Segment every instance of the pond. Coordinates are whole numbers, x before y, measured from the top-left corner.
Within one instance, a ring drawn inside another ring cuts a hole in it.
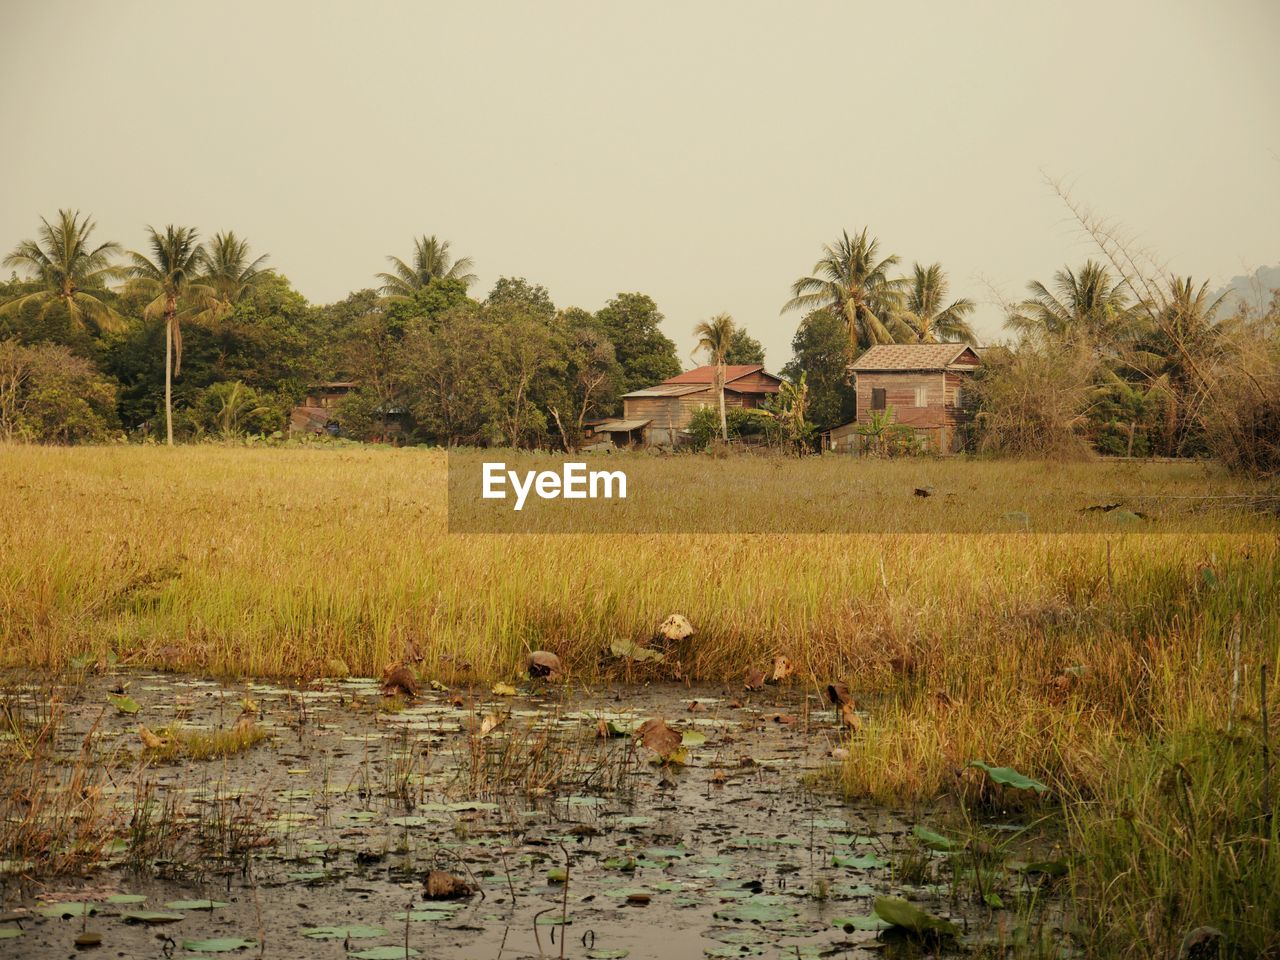
[[[111,956],[422,957],[853,957],[894,944],[874,910],[877,897],[896,896],[953,925],[968,945],[1006,940],[1027,912],[989,892],[978,899],[942,866],[949,855],[939,812],[905,812],[843,799],[829,774],[846,734],[818,691],[778,686],[755,692],[719,686],[619,685],[589,689],[537,683],[431,690],[409,701],[385,698],[374,679],[333,680],[306,688],[114,669],[51,681],[10,674],[4,704],[7,790],[0,956],[67,957],[79,949]],[[1000,868],[1005,900],[1045,902],[1052,878]],[[632,733],[645,719],[663,717],[681,741],[665,762]],[[990,827],[1017,833],[1018,822]]]

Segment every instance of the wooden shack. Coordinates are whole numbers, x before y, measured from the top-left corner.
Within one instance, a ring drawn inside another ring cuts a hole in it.
[[[718,408],[719,401],[715,383],[715,365],[707,365],[679,374],[653,386],[630,392],[623,396],[623,418],[599,426],[596,432],[611,433],[617,446],[640,445],[677,446],[687,434],[687,428],[695,412],[702,407]],[[725,370],[725,408],[753,409],[762,406],[767,399],[778,392],[781,378],[765,371],[762,365],[726,365]]]
[[[898,344],[872,346],[850,365],[856,389],[856,419],[829,432],[832,449],[844,449],[865,443],[865,432],[857,428],[869,426],[877,416],[887,416],[890,422],[910,427],[924,443],[938,452],[949,453],[963,449],[968,435],[967,426],[972,422],[974,407],[969,381],[982,362],[976,350],[964,343]]]

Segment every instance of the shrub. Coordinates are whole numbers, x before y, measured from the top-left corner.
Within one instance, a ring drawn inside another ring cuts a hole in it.
[[[25,346],[12,339],[0,342],[0,439],[42,443],[70,443],[102,441],[117,424],[115,411],[116,385],[99,374],[90,362],[61,345],[47,344]]]

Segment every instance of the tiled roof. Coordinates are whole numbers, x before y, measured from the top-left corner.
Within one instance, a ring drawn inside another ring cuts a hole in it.
[[[955,365],[963,367],[974,366],[981,362],[966,343],[940,343],[936,344],[894,344],[873,346],[863,353],[849,368],[856,372],[891,371],[896,370],[943,370]],[[968,357],[961,356],[967,353],[972,354],[972,359]]]

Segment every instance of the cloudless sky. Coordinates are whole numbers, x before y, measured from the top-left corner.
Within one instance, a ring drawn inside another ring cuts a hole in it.
[[[791,285],[841,231],[869,227],[904,263],[942,261],[956,294],[982,301],[977,324],[985,339],[1002,335],[996,300],[1093,253],[1044,181],[1046,174],[1069,181],[1076,197],[1127,226],[1174,269],[1220,282],[1280,259],[1280,4],[1272,0],[1122,2],[562,2],[111,2],[2,0],[0,14],[0,249],[6,252],[61,206],[93,213],[100,238],[140,247],[144,224],[176,223],[243,234],[313,302],[330,302],[371,283],[390,252],[408,258],[413,235],[436,233],[476,260],[481,297],[501,274],[545,284],[557,305],[596,309],[619,290],[653,295],[686,362],[696,321],[727,310],[765,344],[771,368],[786,362],[798,314],[778,315]]]

